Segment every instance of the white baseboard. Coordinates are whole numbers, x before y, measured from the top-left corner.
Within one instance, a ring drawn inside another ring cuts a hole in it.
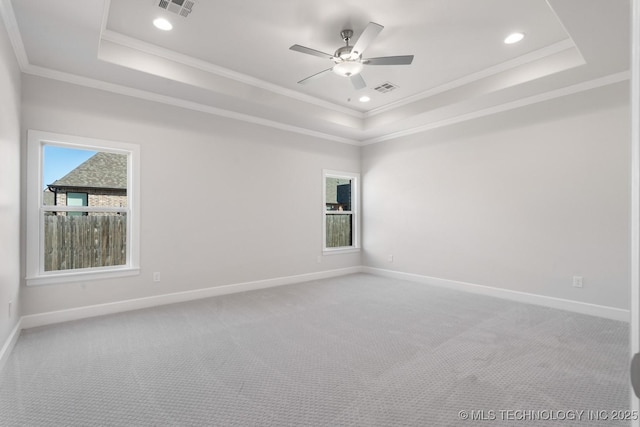
[[[558,298],[498,288],[470,283],[438,278],[420,275],[370,267],[362,267],[361,271],[365,273],[392,278],[405,280],[474,293],[520,302],[564,310],[584,314],[620,321],[630,322],[630,311],[622,309]]]
[[[521,292],[457,281],[364,266],[346,268],[228,285],[161,295],[50,312],[22,316],[16,325],[0,351],[0,369],[2,368],[18,339],[21,330],[40,326],[157,306],[241,292],[311,281],[357,273],[364,273],[438,286],[520,302],[532,304],[616,320],[630,322],[630,311],[616,308],[545,296]]]
[[[0,372],[1,372],[12,351],[16,344],[22,329],[22,319],[20,318],[11,332],[4,344],[0,350]]]
[[[30,315],[26,315],[21,318],[21,328],[25,329],[63,322],[140,309],[169,304],[194,300],[216,296],[260,289],[305,282],[362,272],[361,266],[346,268],[263,280],[199,289],[148,297],[88,306]]]

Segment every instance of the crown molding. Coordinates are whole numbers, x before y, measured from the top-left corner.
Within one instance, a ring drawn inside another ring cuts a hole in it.
[[[28,58],[20,32],[13,8],[10,0],[0,0],[0,14],[4,22],[13,50],[18,62],[21,71],[25,70],[29,64]]]
[[[23,72],[32,75],[87,87],[164,104],[269,127],[346,144],[360,146],[370,145],[436,129],[534,104],[616,83],[630,79],[630,72],[626,71],[609,75],[562,88],[490,107],[427,124],[367,139],[359,140],[342,137],[248,115],[155,93],[111,83],[41,67],[30,65]]]
[[[133,38],[111,30],[105,29],[101,35],[101,39],[132,49],[173,61],[180,64],[194,68],[222,77],[265,90],[287,97],[345,114],[355,117],[363,120],[364,114],[360,112],[292,90],[237,72],[228,69],[194,57],[178,53],[174,51]]]
[[[435,95],[490,77],[509,70],[556,54],[569,49],[575,49],[579,53],[574,41],[569,38],[559,42],[504,62],[454,80],[422,92],[364,113],[364,118],[369,118]],[[583,56],[580,53],[580,57],[584,60]]]
[[[178,107],[190,110],[202,112],[218,116],[305,135],[352,145],[360,145],[360,141],[335,135],[312,130],[250,115],[198,103],[125,86],[47,68],[31,65],[22,71],[27,74],[96,89],[118,94]]]
[[[369,145],[423,132],[499,113],[554,99],[601,87],[613,84],[630,79],[630,71],[624,71],[579,83],[528,97],[463,114],[446,119],[373,138],[367,139],[361,141],[362,146]]]
[[[483,79],[520,66],[545,58],[569,49],[575,49],[579,52],[574,42],[569,38],[543,48],[468,75],[420,93],[372,110],[363,113],[295,91],[240,73],[215,65],[211,63],[139,40],[105,28],[101,36],[102,39],[136,50],[163,58],[213,74],[276,93],[291,98],[352,116],[360,119],[364,119],[378,115],[412,103]]]
[[[102,36],[107,29],[107,27],[109,12],[111,5],[111,0],[104,0],[103,9],[101,22],[100,31],[100,35]]]
[[[0,14],[5,24],[9,38],[20,68],[23,73],[159,103],[286,131],[336,142],[359,146],[369,145],[423,132],[561,97],[630,79],[630,72],[626,71],[613,74],[509,102],[507,102],[434,122],[361,140],[343,137],[333,133],[327,133],[268,119],[156,93],[30,64],[10,0],[0,0]],[[570,38],[544,48],[480,71],[386,106],[364,113],[353,110],[294,91],[187,56],[134,39],[106,29],[110,0],[105,0],[101,42],[105,40],[193,67],[282,95],[364,120],[364,119],[479,80],[569,49],[579,49]]]

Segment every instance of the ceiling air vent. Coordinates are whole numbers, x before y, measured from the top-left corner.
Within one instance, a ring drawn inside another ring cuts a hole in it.
[[[195,3],[195,0],[159,0],[158,6],[163,9],[181,16],[186,17],[190,14]]]
[[[398,88],[398,86],[389,82],[386,82],[374,87],[374,90],[379,92],[382,93],[387,93],[394,90]]]

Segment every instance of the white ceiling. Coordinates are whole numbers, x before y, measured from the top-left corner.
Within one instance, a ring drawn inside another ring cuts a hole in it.
[[[428,129],[627,79],[630,53],[630,2],[626,0],[347,0],[196,0],[192,13],[185,18],[158,8],[159,0],[0,0],[0,8],[23,71],[207,112],[354,144],[370,143]],[[386,27],[367,49],[365,57],[415,54],[414,64],[395,66],[365,66],[362,75],[369,86],[356,91],[347,78],[330,73],[303,86],[296,82],[333,65],[330,60],[289,50],[296,43],[331,54],[344,44],[339,31],[352,28],[355,41],[369,21]],[[152,24],[154,17],[166,16],[175,26],[169,33],[158,30]],[[512,31],[523,31],[527,37],[516,45],[506,45],[501,41]],[[372,89],[383,82],[391,82],[399,88],[383,95]],[[372,98],[367,104],[357,100],[364,93]]]

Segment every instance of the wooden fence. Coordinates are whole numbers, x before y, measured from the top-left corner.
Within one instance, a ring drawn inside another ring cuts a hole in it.
[[[352,215],[331,214],[326,216],[326,247],[330,248],[335,247],[344,247],[352,245]]]
[[[126,216],[116,215],[100,215],[78,216],[50,215],[45,217],[45,257],[45,271],[53,271],[71,269],[120,265],[126,264]]]

